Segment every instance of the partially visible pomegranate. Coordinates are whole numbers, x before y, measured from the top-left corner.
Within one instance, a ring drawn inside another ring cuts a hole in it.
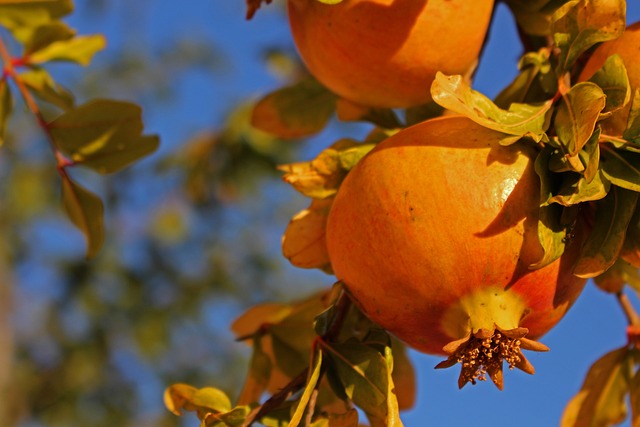
[[[602,67],[609,56],[616,54],[620,55],[625,65],[627,72],[631,89],[632,99],[636,89],[640,88],[640,61],[638,60],[640,53],[640,22],[636,22],[626,28],[622,36],[614,40],[603,43],[596,48],[585,65],[579,77],[579,81],[586,81]],[[631,101],[626,106],[616,111],[608,118],[601,122],[603,132],[610,135],[619,136],[625,131],[631,107]]]
[[[459,386],[489,377],[502,389],[502,361],[533,374],[533,368],[522,354],[521,349],[546,350],[545,346],[534,341],[552,328],[564,315],[583,289],[586,280],[574,276],[571,271],[581,245],[580,223],[574,224],[574,239],[561,259],[539,269],[530,268],[544,254],[537,236],[539,212],[539,179],[534,169],[535,149],[527,145],[500,146],[499,141],[504,135],[483,127],[464,117],[450,116],[427,121],[401,131],[382,143],[361,160],[342,183],[329,214],[326,235],[329,255],[337,278],[342,280],[358,305],[373,320],[415,348],[428,353],[449,355],[449,359],[438,366],[445,367],[461,362],[463,366]]]
[[[449,74],[465,74],[474,67],[485,37],[493,9],[494,0],[346,0],[332,6],[316,0],[288,0],[288,11],[291,30],[300,55],[312,74],[322,83],[339,95],[353,102],[369,106],[390,108],[415,106],[430,101],[430,87],[437,70]]]

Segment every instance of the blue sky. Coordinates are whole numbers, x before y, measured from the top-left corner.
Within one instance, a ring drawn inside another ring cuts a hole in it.
[[[263,47],[273,45],[292,45],[284,16],[276,11],[282,0],[274,0],[274,4],[262,8],[251,23],[244,20],[244,0],[190,0],[182,2],[143,0],[112,0],[107,15],[91,19],[70,17],[70,23],[82,33],[105,32],[111,47],[143,41],[158,47],[184,35],[203,37],[214,41],[227,58],[225,71],[213,75],[200,71],[189,73],[174,84],[179,85],[179,96],[171,106],[148,107],[146,119],[148,130],[161,134],[164,144],[162,150],[174,150],[177,143],[198,131],[223,123],[225,110],[239,101],[265,93],[277,87],[279,81],[267,72],[261,62]],[[408,427],[425,425],[452,426],[471,424],[478,427],[502,425],[515,425],[526,427],[557,425],[565,404],[578,390],[590,364],[603,354],[624,344],[626,321],[613,297],[599,291],[590,283],[574,307],[560,324],[541,340],[552,349],[549,353],[530,354],[530,360],[538,372],[532,377],[520,372],[510,372],[505,375],[505,390],[500,392],[489,383],[457,389],[458,371],[454,369],[434,371],[433,367],[441,358],[422,354],[411,353],[417,369],[419,390],[416,408],[404,414],[403,419]],[[498,10],[475,82],[475,88],[490,96],[494,95],[516,75],[520,48],[514,25],[508,11],[501,5]],[[325,146],[337,136],[333,128],[307,143],[306,150],[310,156]],[[640,3],[628,2],[628,22],[640,20]],[[322,274],[308,273],[308,277],[313,283],[329,285],[332,279]],[[278,224],[269,233],[275,237],[286,224]],[[152,12],[144,15],[135,14],[137,2],[142,5],[139,9]],[[307,203],[300,199],[300,207]]]

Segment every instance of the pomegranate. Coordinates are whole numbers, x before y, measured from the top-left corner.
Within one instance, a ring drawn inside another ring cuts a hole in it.
[[[579,81],[586,81],[601,68],[608,57],[614,54],[620,55],[626,67],[630,85],[632,97],[636,89],[640,88],[640,63],[638,60],[640,53],[640,22],[628,26],[622,36],[617,39],[603,43],[596,48],[585,65],[579,77]],[[604,133],[615,136],[620,136],[625,130],[631,106],[631,101],[626,106],[616,111],[608,118],[602,121],[601,125]]]
[[[431,100],[429,88],[437,70],[449,74],[464,74],[474,67],[486,34],[493,7],[493,0],[346,0],[334,5],[325,4],[315,0],[288,0],[288,9],[290,25],[297,49],[311,73],[322,83],[337,94],[353,102],[369,106],[389,108],[416,106]]]
[[[571,274],[581,245],[580,221],[572,225],[575,237],[561,258],[539,269],[530,268],[544,255],[537,236],[539,204],[539,179],[534,169],[535,148],[527,145],[500,146],[499,141],[504,135],[481,126],[462,116],[449,116],[426,121],[403,130],[383,142],[360,161],[342,183],[329,214],[326,235],[328,250],[334,273],[344,284],[358,306],[374,321],[413,347],[424,352],[450,356],[439,367],[451,366],[461,361],[463,366],[459,386],[489,377],[502,389],[502,361],[533,374],[533,369],[520,349],[547,350],[545,346],[534,341],[552,328],[564,315],[583,289],[585,280]]]

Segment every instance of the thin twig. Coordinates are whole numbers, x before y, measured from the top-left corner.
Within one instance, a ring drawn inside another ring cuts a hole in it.
[[[24,63],[24,60],[16,61],[10,54],[2,38],[0,38],[0,58],[4,62],[3,75],[11,78],[16,85],[25,103],[38,122],[39,127],[43,130],[56,159],[57,165],[57,169],[62,176],[67,176],[65,168],[74,164],[62,154],[58,148],[49,126],[32,94],[26,86],[16,69],[14,64],[19,63]]]
[[[629,325],[635,327],[640,327],[640,316],[635,309],[631,303],[628,297],[624,292],[621,291],[616,293],[617,299],[624,313],[627,318]]]

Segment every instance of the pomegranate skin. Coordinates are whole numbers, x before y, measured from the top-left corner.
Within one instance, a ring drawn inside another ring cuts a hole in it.
[[[551,329],[563,316],[581,292],[586,281],[573,275],[572,268],[580,249],[581,231],[575,228],[576,237],[561,259],[535,271],[528,267],[541,259],[543,252],[537,238],[539,179],[534,169],[535,149],[524,145],[500,146],[499,141],[504,135],[485,128],[463,117],[450,116],[430,120],[403,130],[380,144],[359,162],[342,183],[328,217],[326,239],[333,270],[349,291],[357,305],[374,321],[420,351],[444,355],[443,346],[483,329],[528,327],[527,338],[536,339]]]
[[[579,77],[578,81],[585,81],[592,77],[604,64],[607,58],[614,54],[619,54],[625,65],[627,72],[631,89],[632,101],[635,90],[640,87],[640,61],[637,60],[640,56],[640,21],[628,26],[622,36],[617,39],[603,43],[597,47],[586,63]],[[612,115],[601,122],[601,126],[605,134],[620,136],[625,131],[631,107],[631,101],[626,106],[612,113]]]
[[[493,8],[493,0],[343,0],[340,4],[330,5],[308,0],[288,0],[289,23],[298,52],[311,73],[322,83],[337,94],[353,102],[373,107],[402,108],[423,104],[431,100],[430,87],[437,70],[447,74],[466,74],[474,67],[486,35]]]

